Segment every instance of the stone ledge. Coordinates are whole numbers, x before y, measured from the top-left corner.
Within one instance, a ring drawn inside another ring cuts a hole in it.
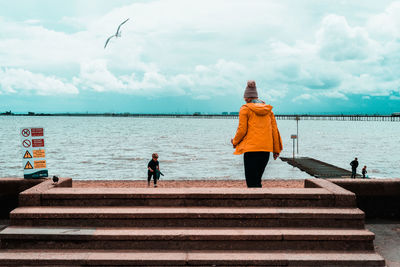
[[[333,183],[354,193],[358,196],[400,196],[400,178],[395,179],[328,179]]]
[[[374,240],[374,234],[368,230],[362,229],[325,229],[303,228],[299,229],[287,228],[270,228],[266,229],[254,228],[198,228],[194,229],[186,228],[86,228],[63,228],[55,227],[51,228],[39,227],[22,227],[10,226],[0,233],[1,239],[44,240],[48,241],[55,240],[192,240],[228,240],[226,241],[235,240],[270,240],[285,240],[308,241],[327,240],[331,241],[336,240],[343,240],[347,241],[352,240]]]
[[[335,197],[335,206],[340,207],[355,207],[356,205],[356,195],[352,192],[345,189],[327,180],[321,179],[306,179],[305,182],[305,187],[308,188],[324,188],[332,193]]]
[[[396,219],[400,219],[400,179],[330,179],[330,181],[356,194],[357,206],[365,212],[367,218],[375,218]]]
[[[318,208],[314,207],[310,208],[264,208],[256,208],[252,207],[240,208],[226,208],[182,207],[178,208],[172,207],[21,207],[12,211],[10,214],[11,219],[29,219],[50,218],[48,219],[67,218],[100,218],[104,219],[109,218],[119,218],[123,219],[136,218],[230,218],[317,218],[341,218],[364,219],[364,213],[360,210],[356,208]]]
[[[347,252],[319,252],[309,253],[309,251],[299,251],[289,252],[279,251],[266,253],[265,251],[238,251],[234,252],[222,251],[187,251],[183,252],[175,251],[116,251],[93,251],[77,250],[73,251],[59,250],[17,250],[10,252],[0,252],[0,264],[17,265],[33,264],[40,265],[62,264],[69,265],[86,265],[107,266],[118,265],[135,266],[152,265],[199,266],[218,264],[220,266],[247,265],[262,266],[268,265],[293,266],[310,266],[314,265],[323,266],[385,266],[385,260],[379,255],[373,252],[367,253]]]
[[[18,194],[23,191],[28,189],[46,180],[44,179],[34,179],[12,178],[0,178],[0,203],[2,203],[0,206],[0,219],[9,219],[9,212],[18,206]]]
[[[48,190],[55,187],[72,187],[72,179],[70,178],[59,178],[59,182],[56,184],[53,183],[52,179],[47,179],[41,183],[31,188],[24,191],[19,194],[19,206],[40,206],[41,204],[41,195]]]
[[[85,199],[90,198],[94,199],[117,198],[125,199],[126,198],[177,198],[181,199],[194,198],[212,198],[223,199],[236,198],[249,199],[272,198],[314,199],[318,199],[333,198],[332,193],[324,188],[261,188],[256,189],[244,188],[158,188],[50,188],[41,194],[44,199]]]

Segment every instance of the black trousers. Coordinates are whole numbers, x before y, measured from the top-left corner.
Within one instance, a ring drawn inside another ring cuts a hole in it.
[[[269,160],[270,154],[270,152],[247,152],[245,153],[244,154],[244,165],[246,181],[247,187],[262,187],[261,180],[263,174]]]
[[[352,168],[352,173],[351,178],[356,178],[356,168]]]
[[[156,174],[157,173],[148,171],[148,183],[150,183],[152,177],[153,177],[154,183],[155,184],[157,184],[157,181]]]

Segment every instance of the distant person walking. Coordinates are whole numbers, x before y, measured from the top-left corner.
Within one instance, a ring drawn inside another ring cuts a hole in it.
[[[356,157],[350,164],[352,168],[352,173],[351,178],[356,178],[356,172],[358,165],[359,165],[358,160]]]
[[[154,183],[154,187],[157,187],[157,183],[158,177],[157,172],[159,172],[159,168],[158,155],[157,153],[153,153],[152,155],[152,159],[149,161],[148,166],[148,186],[150,186],[151,179],[153,176]]]
[[[270,156],[270,152],[273,152],[273,157],[275,161],[282,150],[282,142],[275,117],[272,111],[273,106],[266,105],[264,101],[258,99],[258,94],[255,81],[249,80],[244,93],[244,99],[246,103],[240,108],[239,117],[239,123],[235,137],[230,140],[235,150],[234,155],[244,154],[244,164],[246,183],[248,187],[262,187],[261,179]]]
[[[362,167],[362,172],[363,178],[366,178],[367,170],[367,166],[364,165],[363,169]]]

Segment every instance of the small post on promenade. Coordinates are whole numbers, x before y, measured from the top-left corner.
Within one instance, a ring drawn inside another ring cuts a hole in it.
[[[298,125],[300,118],[297,114],[296,116],[296,120],[297,128],[296,126],[297,130],[297,142],[296,140],[297,148],[297,156],[299,153],[299,149],[298,138],[299,140],[298,135],[299,135],[298,130]]]
[[[294,164],[295,154],[295,139],[297,139],[297,135],[292,134],[291,137],[291,138],[293,141],[293,162]]]

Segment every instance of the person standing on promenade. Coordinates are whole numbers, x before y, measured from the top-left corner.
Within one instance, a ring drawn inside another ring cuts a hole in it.
[[[358,166],[359,165],[358,160],[356,157],[350,164],[352,168],[352,173],[351,178],[356,178],[356,170]]]
[[[363,178],[367,178],[366,177],[367,169],[366,171],[367,167],[365,164],[363,168],[362,167],[362,172]]]
[[[232,144],[236,155],[244,154],[244,163],[245,175],[247,187],[262,187],[261,179],[270,156],[270,152],[273,152],[273,157],[275,161],[282,150],[282,142],[275,117],[272,111],[273,106],[266,105],[264,101],[258,99],[258,94],[255,81],[249,79],[244,94],[244,99],[246,103],[240,108],[239,117],[239,123],[235,137],[230,140]]]
[[[154,184],[154,187],[157,187],[157,171],[159,171],[158,153],[153,153],[152,155],[152,159],[149,161],[148,166],[148,186],[150,186],[150,182],[153,175]]]

